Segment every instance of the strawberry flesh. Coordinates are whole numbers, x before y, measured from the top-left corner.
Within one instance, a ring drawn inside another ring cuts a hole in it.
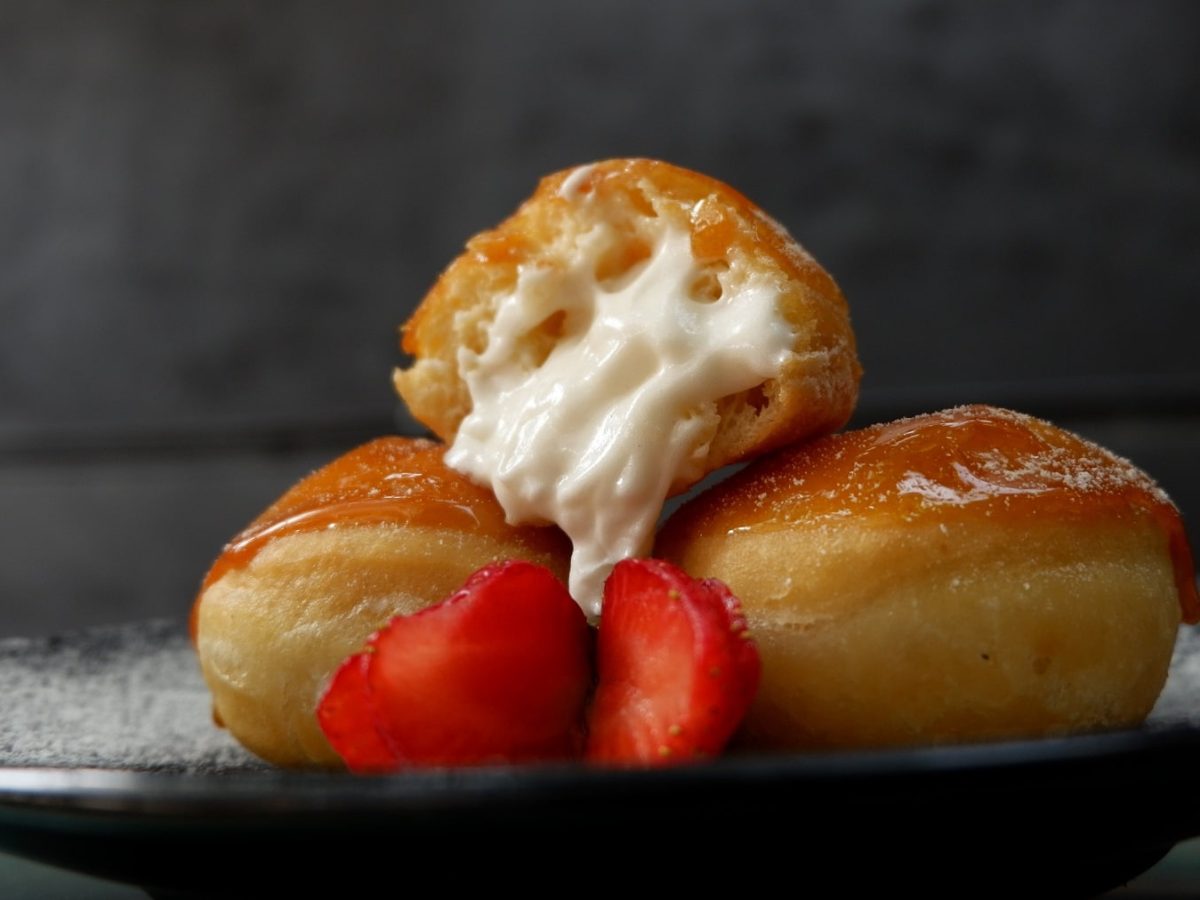
[[[589,730],[585,754],[589,761],[608,764],[672,765],[719,754],[739,725],[751,703],[760,678],[758,650],[749,638],[739,604],[724,584],[716,581],[696,581],[669,563],[658,560],[626,560],[618,564],[606,584],[598,647],[598,684],[589,715]]]
[[[349,657],[335,673],[317,709],[317,720],[329,742],[351,771],[362,773],[381,772],[396,768],[398,759],[377,729],[375,723],[375,706],[368,686],[367,675],[373,653],[363,652]]]
[[[369,652],[351,658],[336,674],[317,714],[328,739],[352,770],[365,771],[412,766],[461,765],[560,759],[578,756],[582,745],[584,709],[591,684],[591,635],[585,617],[558,580],[545,568],[521,560],[484,566],[449,598],[410,616],[397,617],[373,637]]]

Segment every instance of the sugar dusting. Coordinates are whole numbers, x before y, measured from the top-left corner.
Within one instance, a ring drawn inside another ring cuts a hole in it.
[[[212,723],[211,703],[183,622],[153,621],[34,639],[5,639],[0,645],[0,766],[86,768],[220,774],[266,770],[268,766],[241,748],[229,734]]]
[[[268,772],[273,769],[238,746],[228,734],[211,723],[209,702],[182,622],[153,621],[44,638],[0,640],[0,678],[6,689],[0,693],[0,767],[100,768],[171,773],[243,774]],[[1200,726],[1200,631],[1187,627],[1181,630],[1166,685],[1145,727]]]
[[[1146,473],[1127,459],[1073,433],[1064,431],[1036,418],[1006,409],[991,407],[963,406],[937,414],[949,418],[974,414],[986,409],[986,416],[1029,428],[1044,435],[1048,432],[1056,432],[1066,435],[1089,452],[1083,453],[1071,448],[1047,442],[1043,451],[1014,458],[995,451],[979,455],[984,470],[1015,480],[1035,480],[1043,484],[1057,486],[1081,495],[1121,492],[1132,488],[1146,491],[1159,502],[1170,503],[1169,497]]]

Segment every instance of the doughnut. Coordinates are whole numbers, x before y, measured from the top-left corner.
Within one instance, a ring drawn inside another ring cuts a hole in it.
[[[395,372],[395,387],[414,417],[449,442],[473,404],[459,369],[459,348],[481,352],[499,303],[514,290],[523,267],[570,271],[582,262],[599,286],[632,276],[661,243],[661,219],[688,230],[699,273],[690,288],[708,302],[727,291],[735,296],[751,272],[762,273],[780,286],[779,309],[794,331],[794,351],[779,376],[720,399],[715,432],[707,448],[706,471],[769,449],[842,427],[854,409],[860,372],[846,302],[831,276],[773,220],[741,194],[717,180],[664,162],[642,159],[613,159],[543,177],[534,194],[504,223],[469,240],[465,251],[444,272],[403,329],[402,348],[416,360],[409,369]],[[569,311],[552,308],[523,339],[530,359],[544,359],[570,333]],[[583,239],[601,224],[605,226],[601,241],[587,245]]]
[[[855,406],[861,371],[845,298],[829,274],[760,208],[720,181],[666,163],[643,159],[612,159],[548,175],[509,219],[470,240],[464,252],[445,270],[403,329],[402,346],[413,364],[394,373],[394,385],[415,418],[453,446],[447,463],[493,489],[511,521],[557,523],[573,540],[571,593],[595,615],[604,578],[618,559],[648,553],[662,502],[720,467],[844,426]]]
[[[492,494],[443,465],[444,446],[425,440],[387,436],[358,447],[300,481],[228,543],[207,574],[193,608],[192,631],[203,675],[212,693],[215,719],[249,750],[272,763],[293,767],[336,767],[341,764],[314,719],[317,701],[331,672],[394,615],[412,613],[451,594],[474,570],[491,561],[518,558],[540,562],[565,579],[570,546],[558,529],[509,526]]]
[[[661,528],[655,551],[695,576],[722,579],[738,596],[763,658],[763,680],[740,741],[744,747],[772,750],[890,747],[1036,737],[1134,726],[1148,715],[1164,683],[1180,622],[1200,619],[1193,561],[1178,511],[1147,475],[1102,448],[1036,418],[988,406],[968,406],[833,435],[762,458],[679,508]]]

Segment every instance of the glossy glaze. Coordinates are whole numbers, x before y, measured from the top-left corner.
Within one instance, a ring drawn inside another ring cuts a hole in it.
[[[203,580],[200,596],[230,570],[245,567],[268,542],[286,535],[339,527],[372,524],[411,524],[481,533],[501,537],[518,535],[536,546],[562,546],[563,536],[547,528],[514,528],[505,523],[504,513],[490,492],[443,465],[444,446],[430,441],[386,436],[356,448],[300,481],[227,544]]]

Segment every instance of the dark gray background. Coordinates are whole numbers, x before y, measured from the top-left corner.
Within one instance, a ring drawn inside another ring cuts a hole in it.
[[[550,170],[610,155],[654,155],[724,178],[769,209],[831,270],[848,295],[867,373],[857,423],[979,399],[1048,416],[1129,454],[1165,484],[1192,520],[1199,515],[1200,375],[1195,349],[1200,253],[1200,5],[1192,2],[840,2],[370,3],[115,0],[111,3],[14,1],[0,5],[0,637],[186,612],[199,578],[223,541],[296,477],[363,439],[407,424],[389,388],[397,326],[469,235],[500,220]]]

